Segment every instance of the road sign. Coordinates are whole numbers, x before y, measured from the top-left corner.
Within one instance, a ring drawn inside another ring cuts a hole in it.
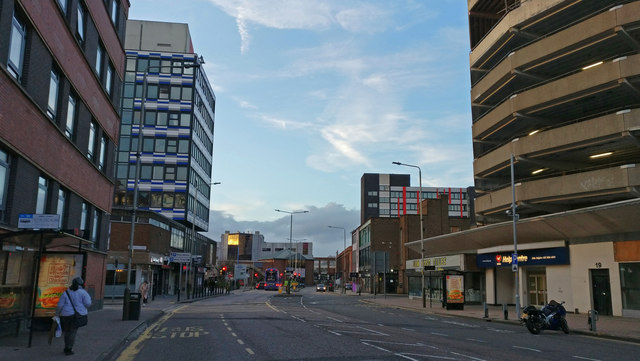
[[[178,252],[171,252],[170,255],[170,262],[175,263],[189,263],[191,260],[191,253],[187,253],[183,252],[182,253]]]
[[[515,264],[512,264],[512,270],[513,272],[517,272],[518,271],[518,267],[517,263],[513,263]]]
[[[18,228],[29,229],[59,229],[60,216],[57,214],[19,214]]]

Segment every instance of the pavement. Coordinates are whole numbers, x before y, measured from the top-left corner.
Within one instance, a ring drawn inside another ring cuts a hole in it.
[[[123,310],[122,300],[106,300],[103,309],[89,313],[89,324],[78,331],[74,349],[75,355],[67,356],[63,354],[64,343],[63,338],[53,338],[52,343],[48,343],[49,331],[33,331],[31,339],[31,347],[28,346],[29,336],[28,332],[22,333],[16,337],[10,336],[0,337],[0,359],[16,361],[65,360],[79,360],[112,361],[132,341],[163,315],[180,306],[181,303],[194,302],[207,297],[177,301],[176,296],[157,296],[142,308],[138,320],[122,320]],[[511,305],[507,307],[507,320],[505,317],[502,306],[487,306],[488,317],[486,317],[483,305],[464,305],[464,310],[447,310],[438,303],[427,304],[425,309],[421,299],[409,299],[407,295],[386,295],[358,294],[350,290],[343,294],[335,292],[339,295],[359,298],[362,302],[383,307],[404,309],[422,313],[482,319],[488,322],[499,322],[519,324],[519,320],[514,316],[515,306]],[[640,319],[609,316],[600,316],[596,323],[596,331],[591,331],[586,314],[567,313],[567,320],[572,333],[632,342],[640,344]],[[229,297],[229,295],[216,295],[208,297]],[[231,296],[235,293],[242,291],[232,291]],[[542,331],[546,332],[562,332],[560,331]]]

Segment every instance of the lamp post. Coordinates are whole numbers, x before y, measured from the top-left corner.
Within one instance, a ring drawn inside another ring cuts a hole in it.
[[[421,268],[422,288],[421,290],[423,301],[423,308],[426,308],[425,280],[424,269],[424,253],[425,251],[424,246],[423,223],[423,216],[421,200],[423,195],[422,192],[421,173],[421,169],[419,166],[407,164],[395,161],[394,160],[393,164],[397,165],[410,167],[418,169],[419,173],[419,190],[418,203],[420,223],[421,250],[421,260],[420,264]]]
[[[291,263],[290,257],[291,259],[292,238],[292,225],[293,215],[296,214],[308,213],[309,211],[306,210],[302,211],[287,211],[276,209],[274,210],[278,212],[290,214],[290,234],[289,241],[290,245],[289,250],[289,262]],[[290,285],[292,280],[292,276],[290,272],[289,277],[289,282],[287,283],[286,292],[288,294],[290,294]],[[286,275],[286,271],[285,269],[285,273]]]
[[[515,297],[516,317],[520,317],[520,295],[518,263],[517,241],[516,224],[519,216],[516,212],[515,193],[515,186],[514,182],[515,178],[514,171],[514,157],[512,153],[510,156],[511,186],[512,190],[512,199],[511,210],[513,221],[513,231],[514,251],[512,263],[512,269],[515,274]]]
[[[131,291],[130,286],[131,271],[133,254],[136,214],[138,204],[138,193],[140,174],[141,155],[143,139],[143,133],[142,129],[145,116],[146,99],[147,93],[147,80],[150,70],[155,69],[161,69],[164,67],[160,65],[146,66],[143,74],[141,102],[141,114],[138,126],[138,140],[136,152],[136,160],[133,196],[132,212],[130,232],[128,266],[126,287],[124,297],[124,304],[123,311],[127,317],[129,312],[128,305]],[[204,62],[203,58],[195,56],[195,63],[188,63],[178,66],[182,68],[199,68]]]
[[[192,212],[192,216],[191,239],[192,249],[195,249],[196,240],[195,227],[195,220],[196,216],[195,211],[195,201],[194,204],[194,208]],[[195,197],[197,200],[197,194],[200,187],[205,186],[219,185],[222,182],[212,182],[210,183],[198,183],[194,186],[195,192]],[[195,298],[195,272],[196,271],[192,270],[194,278],[194,283],[192,289],[192,298]],[[189,298],[189,294],[187,292],[187,299]],[[192,264],[193,262],[193,254],[192,256]],[[187,283],[188,285],[188,280]]]
[[[333,226],[329,225],[328,228],[338,229],[342,229],[343,231],[343,251],[346,250],[346,229],[342,227]],[[346,293],[346,282],[344,262],[344,256],[343,258],[342,277],[343,289],[343,293]],[[336,260],[336,268],[337,266],[337,258]]]

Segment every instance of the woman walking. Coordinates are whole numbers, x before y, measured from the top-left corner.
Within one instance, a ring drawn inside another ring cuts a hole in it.
[[[64,352],[65,355],[74,355],[72,349],[74,345],[78,327],[75,324],[74,320],[76,312],[83,316],[88,314],[88,308],[91,304],[91,297],[83,288],[84,282],[81,277],[75,277],[72,281],[71,286],[60,296],[55,313],[61,320],[61,326],[64,336],[65,345]]]

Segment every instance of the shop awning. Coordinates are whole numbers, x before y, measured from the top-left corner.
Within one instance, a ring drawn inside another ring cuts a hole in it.
[[[542,216],[524,219],[517,222],[517,243],[521,244],[560,240],[570,241],[596,239],[606,235],[627,235],[626,239],[640,239],[640,199],[633,199],[613,203]],[[425,256],[435,256],[459,253],[475,253],[477,249],[513,244],[513,223],[508,221],[425,239],[424,242]],[[408,242],[405,246],[420,253],[422,241]]]
[[[41,244],[44,246],[45,250],[65,246],[76,246],[79,248],[91,244],[91,242],[75,235],[61,231],[44,230],[40,231],[34,230],[26,230],[22,231],[12,232],[0,234],[0,249],[5,249],[6,246],[12,246],[21,247],[27,249],[38,250]]]

